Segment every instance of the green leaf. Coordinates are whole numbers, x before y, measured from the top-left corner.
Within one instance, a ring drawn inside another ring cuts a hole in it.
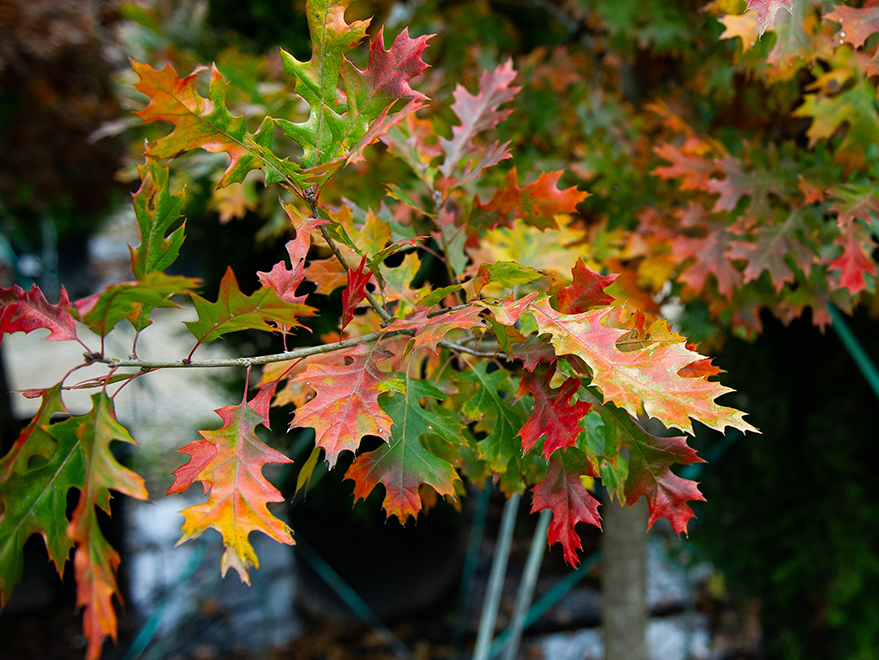
[[[146,165],[138,167],[142,180],[140,188],[133,196],[133,204],[141,234],[141,244],[136,248],[129,247],[131,258],[131,267],[136,279],[141,280],[149,273],[163,271],[175,261],[184,239],[185,222],[167,236],[168,229],[179,219],[185,200],[184,192],[170,193],[168,169],[159,165],[154,159],[148,158]]]
[[[423,100],[425,96],[411,89],[408,82],[427,67],[420,57],[426,46],[427,36],[410,39],[405,28],[397,37],[389,50],[385,50],[381,29],[371,45],[368,68],[362,71],[353,66],[345,57],[366,35],[367,21],[345,22],[344,13],[352,0],[310,0],[306,5],[307,18],[313,45],[312,58],[304,63],[282,50],[281,55],[285,72],[296,78],[296,90],[311,107],[307,121],[298,123],[282,119],[275,120],[288,136],[304,148],[303,165],[314,168],[339,162],[365,138],[377,139],[379,133],[370,134],[372,122],[382,122],[393,104],[400,99]],[[344,88],[344,95],[338,88],[340,77]],[[408,106],[411,112],[416,106]]]
[[[454,485],[459,478],[452,464],[427,451],[421,441],[421,436],[433,434],[455,445],[461,441],[461,425],[448,410],[431,407],[423,408],[418,401],[425,397],[444,399],[447,395],[427,382],[407,379],[406,392],[381,398],[380,403],[393,421],[390,441],[374,451],[361,454],[348,469],[345,477],[355,481],[354,495],[356,499],[365,498],[379,482],[385,487],[384,508],[388,516],[395,515],[403,523],[411,516],[416,516],[422,507],[418,489],[423,485],[429,485],[441,495],[455,497]]]
[[[145,275],[140,281],[119,283],[107,286],[101,292],[75,302],[74,306],[82,322],[98,335],[104,337],[121,321],[127,319],[138,331],[150,325],[149,313],[152,309],[162,307],[177,307],[178,305],[170,300],[171,296],[178,294],[190,294],[199,283],[197,279],[180,276],[172,276],[159,272],[153,272]]]
[[[7,455],[0,459],[0,607],[4,606],[21,577],[23,557],[22,547],[32,534],[42,534],[49,556],[61,576],[73,544],[67,534],[67,493],[72,488],[82,488],[85,480],[85,464],[78,438],[67,436],[56,437],[51,422],[53,415],[67,413],[60,396],[61,387],[60,383],[44,391],[40,408],[31,422],[23,431]]]
[[[456,383],[472,383],[475,387],[464,386],[463,394],[466,398],[461,409],[463,414],[472,421],[477,422],[476,429],[488,434],[476,444],[479,458],[487,461],[494,472],[504,474],[513,469],[517,475],[522,472],[522,444],[518,435],[528,416],[521,404],[511,405],[519,384],[506,371],[499,369],[489,373],[485,361],[480,363],[456,377]],[[515,490],[524,491],[524,483],[520,480]]]
[[[230,266],[222,278],[217,302],[212,303],[197,295],[192,295],[193,304],[198,314],[198,321],[184,323],[198,340],[193,352],[199,345],[215,340],[228,333],[247,329],[255,329],[272,332],[278,329],[268,324],[272,322],[287,328],[302,327],[297,317],[314,315],[315,310],[306,304],[284,302],[271,287],[262,287],[250,296],[244,295],[240,290],[235,276]]]

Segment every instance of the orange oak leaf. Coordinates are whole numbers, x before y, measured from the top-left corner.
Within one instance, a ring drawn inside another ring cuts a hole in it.
[[[309,218],[296,228],[296,237],[285,245],[292,268],[288,269],[284,261],[279,262],[268,272],[257,272],[258,277],[263,286],[271,287],[284,302],[299,303],[304,302],[306,296],[296,296],[296,289],[305,278],[305,260],[311,245],[310,235],[312,230],[320,226],[329,224],[329,221],[316,218]],[[295,216],[290,207],[284,207],[292,221]]]
[[[605,323],[614,308],[603,308],[568,316],[555,311],[545,298],[529,305],[541,333],[548,332],[558,355],[574,355],[585,361],[592,373],[593,384],[601,390],[605,398],[637,416],[643,413],[656,418],[665,425],[693,433],[690,417],[718,430],[729,426],[745,431],[757,431],[744,420],[742,412],[717,404],[715,399],[731,389],[703,378],[683,378],[678,373],[681,369],[704,357],[686,348],[683,337],[666,332],[670,338],[633,351],[620,351],[616,342],[628,332],[624,329],[608,327]]]
[[[115,575],[121,557],[101,533],[96,507],[110,514],[111,489],[141,500],[148,500],[148,495],[142,477],[118,463],[110,450],[110,442],[118,441],[136,444],[128,432],[116,419],[112,401],[104,392],[92,396],[93,408],[88,415],[72,418],[54,427],[53,433],[61,437],[73,435],[79,440],[86,468],[85,481],[66,533],[76,546],[74,558],[74,570],[77,586],[77,604],[84,608],[83,627],[87,640],[86,659],[93,660],[100,657],[102,641],[107,635],[116,641],[117,620],[112,600],[114,595],[120,597]]]
[[[879,7],[875,6],[856,8],[843,5],[838,5],[830,12],[824,15],[824,19],[840,23],[840,39],[856,48],[863,46],[867,39],[874,33],[879,32]]]
[[[198,431],[203,438],[178,450],[189,455],[190,460],[174,472],[177,480],[167,489],[167,494],[183,492],[196,481],[201,481],[208,500],[183,510],[184,521],[180,543],[198,536],[211,527],[221,534],[225,548],[221,560],[221,570],[223,577],[231,566],[237,571],[241,580],[249,585],[248,566],[259,567],[259,560],[247,537],[253,531],[260,531],[280,543],[294,544],[290,528],[268,510],[267,503],[284,501],[284,497],[264,477],[262,470],[266,464],[291,463],[291,459],[264,444],[254,432],[259,424],[268,426],[269,402],[276,386],[274,382],[261,388],[259,393],[249,402],[244,399],[240,405],[222,407],[215,411],[223,421],[222,428],[210,431]]]
[[[555,219],[556,214],[575,212],[577,204],[587,198],[590,194],[573,187],[561,190],[556,187],[563,172],[541,173],[535,182],[522,188],[518,187],[517,169],[513,166],[506,178],[506,185],[496,191],[488,204],[482,205],[477,197],[476,206],[479,210],[488,213],[490,219],[487,223],[492,229],[500,224],[512,228],[514,220],[518,218],[528,225],[541,229],[559,229]]]
[[[324,449],[329,466],[333,468],[340,453],[345,450],[356,452],[364,435],[371,435],[387,439],[390,435],[392,420],[378,404],[378,396],[391,391],[402,391],[404,386],[398,377],[383,373],[376,364],[390,358],[394,355],[377,344],[368,345],[359,344],[340,353],[348,363],[344,365],[308,364],[305,371],[295,377],[294,381],[303,383],[317,392],[312,399],[296,410],[291,426],[315,428],[315,444]]]
[[[553,512],[553,518],[548,530],[547,539],[550,545],[558,542],[562,544],[565,560],[575,568],[579,563],[577,551],[582,548],[580,538],[575,528],[577,523],[583,522],[601,527],[598,511],[600,504],[585,488],[580,478],[582,476],[596,476],[590,463],[583,452],[573,447],[552,455],[549,460],[549,467],[546,478],[534,487],[531,513],[548,508]]]
[[[308,280],[316,285],[315,293],[323,295],[328,295],[337,289],[346,285],[347,281],[347,271],[334,256],[329,258],[313,260],[308,263],[305,267],[305,275]]]
[[[140,80],[134,87],[151,98],[147,107],[135,113],[147,122],[162,120],[172,123],[174,127],[172,133],[160,139],[147,149],[147,155],[156,158],[169,158],[197,148],[213,153],[227,153],[230,157],[230,163],[218,184],[218,189],[235,182],[242,182],[249,171],[257,168],[265,170],[267,182],[296,179],[300,168],[293,163],[277,158],[271,151],[273,121],[267,117],[254,135],[247,133],[244,116],[232,116],[226,106],[226,83],[215,65],[211,67],[208,97],[201,97],[196,88],[196,75],[205,68],[200,67],[182,79],[170,65],[159,71],[148,65],[132,61],[132,65]]]
[[[424,308],[418,309],[406,319],[395,319],[392,324],[387,327],[388,331],[407,329],[415,329],[416,333],[413,338],[413,348],[426,347],[437,353],[437,346],[449,331],[456,329],[467,330],[478,327],[484,327],[480,314],[482,309],[475,307],[470,307],[450,312],[429,316],[429,310]]]
[[[57,305],[50,305],[37,285],[33,285],[30,290],[25,291],[18,284],[6,289],[0,287],[0,340],[3,334],[18,332],[28,333],[39,328],[50,329],[47,339],[55,341],[78,340],[76,333],[76,321],[69,311],[71,305],[66,291],[62,285],[59,301]]]
[[[557,389],[552,389],[550,385],[555,369],[554,365],[548,368],[538,368],[532,373],[526,373],[522,379],[515,399],[520,399],[528,393],[534,398],[534,404],[530,416],[519,432],[524,452],[529,452],[540,439],[545,436],[542,454],[548,460],[557,449],[563,449],[575,445],[581,430],[579,423],[591,409],[591,404],[581,401],[572,401],[580,386],[580,378],[570,377]]]

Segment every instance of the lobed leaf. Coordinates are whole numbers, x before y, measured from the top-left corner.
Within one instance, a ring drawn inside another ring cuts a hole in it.
[[[524,374],[515,398],[520,399],[528,393],[534,398],[534,404],[531,414],[519,432],[524,452],[529,452],[540,439],[545,437],[542,453],[545,459],[550,460],[552,454],[559,450],[574,446],[581,431],[579,424],[591,408],[591,404],[581,401],[573,401],[573,397],[580,388],[580,379],[573,377],[566,379],[559,389],[551,389],[550,382],[555,372],[555,366],[547,368],[537,368],[534,372]]]
[[[363,436],[371,435],[386,439],[390,436],[392,420],[378,403],[378,396],[393,391],[402,391],[405,387],[402,380],[396,376],[383,373],[376,364],[390,358],[394,355],[377,344],[368,345],[358,344],[353,348],[340,352],[340,356],[351,361],[346,365],[308,364],[305,370],[294,378],[294,382],[303,383],[316,392],[314,398],[298,408],[290,428],[314,427],[316,446],[323,448],[330,468],[334,466],[340,453],[345,450],[356,452]]]
[[[580,562],[576,551],[583,547],[575,528],[577,523],[583,522],[601,527],[598,511],[600,504],[584,487],[581,476],[596,476],[585,454],[574,446],[563,451],[555,452],[549,459],[549,468],[545,479],[534,486],[531,513],[548,508],[553,512],[553,518],[548,530],[547,539],[549,544],[561,543],[565,560],[575,569]]]
[[[407,379],[404,393],[398,393],[382,400],[381,405],[393,421],[390,438],[387,443],[376,450],[359,455],[346,472],[345,478],[355,481],[354,492],[355,499],[366,498],[376,485],[381,484],[386,488],[383,507],[388,516],[395,515],[403,524],[411,516],[416,517],[422,506],[419,490],[425,484],[431,486],[439,495],[455,497],[455,482],[460,480],[452,464],[428,451],[420,440],[425,435],[437,435],[447,442],[457,444],[460,440],[462,427],[447,410],[424,408],[418,401],[426,397],[442,400],[445,394],[425,381]]]
[[[608,327],[605,322],[613,309],[597,309],[574,315],[561,314],[552,309],[545,299],[530,304],[529,309],[537,323],[540,333],[548,332],[558,355],[573,355],[584,360],[592,372],[593,384],[601,390],[605,398],[635,415],[646,413],[668,426],[678,428],[693,434],[690,417],[720,431],[729,426],[744,431],[757,431],[744,420],[742,412],[717,404],[714,400],[731,389],[703,378],[684,378],[679,375],[679,370],[704,357],[686,348],[684,337],[669,335],[669,340],[661,341],[640,349],[626,352],[619,350],[616,343],[627,333],[624,329]]]
[[[169,187],[169,168],[161,167],[153,158],[148,158],[146,164],[138,167],[141,178],[141,186],[133,196],[133,204],[141,235],[141,241],[137,249],[129,246],[132,272],[137,280],[142,280],[150,273],[163,271],[175,261],[184,239],[185,222],[169,234],[168,230],[180,217],[185,200],[184,191],[171,195]]]
[[[259,568],[259,560],[248,539],[250,532],[259,531],[281,543],[294,544],[290,528],[267,509],[269,502],[282,502],[285,498],[264,477],[262,470],[266,464],[283,464],[292,462],[286,456],[264,444],[254,432],[259,424],[267,426],[269,405],[276,383],[261,386],[260,392],[249,402],[245,401],[238,405],[223,407],[215,411],[223,421],[222,428],[211,431],[198,431],[203,438],[178,450],[191,456],[189,461],[175,471],[176,481],[167,489],[167,494],[183,492],[196,481],[200,481],[209,499],[182,511],[184,517],[183,534],[178,544],[198,536],[211,527],[222,535],[225,550],[221,559],[221,571],[224,577],[230,567],[237,571],[241,580],[249,585],[249,566]]]
[[[18,332],[29,333],[39,328],[50,329],[47,339],[55,341],[78,340],[76,333],[76,320],[69,310],[71,306],[66,290],[62,286],[58,305],[50,305],[38,287],[34,284],[27,293],[17,284],[7,289],[0,287],[0,341],[3,334]]]
[[[120,555],[109,543],[101,532],[96,507],[110,514],[111,489],[137,499],[148,500],[148,495],[142,477],[118,463],[110,448],[110,443],[116,441],[137,444],[116,418],[112,400],[103,391],[92,396],[93,408],[87,415],[74,417],[53,426],[53,436],[64,446],[79,445],[85,471],[79,499],[67,529],[67,535],[76,546],[74,558],[74,570],[77,587],[77,605],[84,608],[83,619],[84,633],[88,641],[86,653],[87,660],[94,660],[100,656],[102,641],[107,635],[115,641],[117,636],[117,620],[112,600],[114,596],[120,598],[115,574],[120,562]]]
[[[199,295],[192,294],[193,305],[198,314],[198,321],[184,323],[197,339],[196,349],[201,344],[215,340],[228,333],[247,329],[270,331],[276,330],[268,322],[273,322],[286,328],[302,327],[298,320],[298,316],[312,316],[315,311],[312,307],[301,303],[285,302],[271,288],[263,287],[247,297],[240,290],[234,273],[229,266],[221,281],[217,301],[211,304]]]

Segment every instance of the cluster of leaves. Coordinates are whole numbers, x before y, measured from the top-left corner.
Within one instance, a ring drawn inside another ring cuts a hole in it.
[[[244,580],[259,561],[247,537],[253,530],[290,544],[292,531],[267,508],[282,497],[261,473],[265,464],[290,462],[256,436],[272,405],[295,405],[291,426],[315,429],[315,448],[299,472],[303,486],[322,457],[332,468],[345,450],[357,456],[346,472],[358,499],[383,486],[385,512],[406,522],[440,496],[453,500],[464,493],[463,479],[479,484],[494,478],[507,494],[533,488],[532,510],[552,509],[549,543],[561,542],[566,560],[577,565],[578,522],[599,525],[598,503],[588,489],[594,478],[623,503],[648,498],[651,524],[665,517],[680,534],[693,514],[686,502],[703,498],[694,482],[675,476],[670,466],[700,461],[684,437],[646,429],[645,421],[692,434],[694,419],[714,429],[753,430],[740,413],[715,401],[729,390],[711,379],[720,371],[659,317],[659,303],[674,297],[705,307],[711,324],[758,332],[761,307],[790,319],[808,306],[819,324],[828,301],[848,310],[875,292],[873,167],[875,41],[868,40],[872,9],[839,8],[823,16],[811,2],[750,2],[756,12],[723,0],[708,6],[727,28],[710,53],[678,53],[710,96],[729,99],[732,76],[782,90],[771,112],[790,122],[805,74],[815,78],[795,116],[808,118],[812,152],[775,138],[777,126],[754,123],[747,141],[727,144],[686,114],[675,91],[642,107],[606,91],[629,86],[617,55],[598,62],[593,82],[575,73],[595,64],[575,50],[535,51],[520,63],[494,62],[474,81],[453,67],[424,80],[424,90],[441,97],[447,80],[467,80],[453,90],[451,107],[435,107],[409,84],[424,72],[428,37],[399,32],[388,49],[379,30],[362,65],[354,49],[366,37],[368,21],[346,21],[348,2],[310,2],[305,10],[314,48],[308,61],[282,51],[283,78],[270,91],[242,73],[231,88],[217,66],[184,74],[135,62],[136,88],[150,100],[137,114],[146,122],[169,122],[173,129],[148,142],[134,203],[142,242],[130,251],[133,280],[110,285],[87,299],[50,304],[38,289],[2,290],[0,332],[50,329],[48,339],[76,341],[79,322],[102,338],[98,350],[86,346],[86,363],[108,365],[106,376],[84,383],[64,384],[29,394],[43,398],[41,410],[0,465],[0,602],[6,603],[21,574],[21,547],[30,534],[41,533],[60,572],[72,548],[91,659],[98,656],[104,636],[115,637],[114,572],[119,560],[96,525],[95,505],[107,510],[111,490],[146,499],[142,481],[114,460],[109,443],[134,440],[115,418],[112,398],[126,383],[168,366],[265,366],[255,395],[217,411],[223,425],[180,450],[189,455],[168,492],[181,492],[199,480],[207,500],[184,511],[184,541],[213,527],[223,538],[222,572],[232,566]],[[271,230],[290,232],[285,258],[256,274],[261,288],[246,296],[229,268],[213,303],[196,294],[197,280],[167,274],[185,240],[184,193],[174,190],[165,160],[196,150],[226,157],[213,202],[229,219],[281,195]],[[595,42],[593,53],[671,51],[689,16],[669,9],[646,14],[627,2],[563,8]],[[189,296],[198,319],[186,324],[195,339],[189,355],[151,362],[107,355],[102,341],[123,320],[146,332],[152,309],[174,305],[173,296]],[[256,330],[288,336],[306,327],[326,294],[343,290],[338,332],[304,348],[207,364],[194,358],[197,347],[239,330]],[[345,168],[385,185],[387,201],[372,209],[349,200]],[[92,413],[64,418],[64,388],[97,387]],[[710,72],[735,37],[743,38],[725,81]],[[561,187],[560,161],[588,183],[592,197],[574,187]],[[69,488],[82,492],[71,521],[64,515]],[[240,66],[266,72],[266,64],[240,56]],[[366,436],[383,440],[372,452],[360,448]],[[244,106],[266,116],[235,114]]]

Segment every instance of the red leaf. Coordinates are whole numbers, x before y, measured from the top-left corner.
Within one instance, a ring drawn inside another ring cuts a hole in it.
[[[49,329],[50,333],[47,339],[55,341],[78,340],[76,333],[76,321],[68,310],[71,305],[65,289],[61,288],[59,303],[55,305],[49,304],[40,290],[35,284],[27,293],[17,284],[8,289],[0,288],[0,340],[5,333],[21,332],[28,333],[39,328]]]
[[[853,297],[866,288],[865,274],[876,276],[876,269],[872,254],[875,247],[875,243],[866,230],[857,223],[853,222],[844,228],[834,242],[843,248],[843,253],[828,266],[830,270],[840,269],[840,288],[847,288]]]
[[[704,497],[699,491],[695,482],[676,476],[669,467],[674,463],[688,464],[696,462],[703,462],[687,444],[684,436],[665,438],[656,437],[644,432],[640,440],[629,444],[629,473],[625,487],[627,503],[631,506],[643,496],[647,498],[650,510],[648,523],[650,527],[661,517],[668,518],[677,534],[685,533],[687,524],[694,514],[685,503],[692,500],[704,501]]]
[[[583,312],[594,307],[610,305],[614,300],[613,296],[606,293],[603,289],[615,281],[617,275],[602,276],[586,267],[582,260],[579,258],[572,271],[573,281],[571,285],[560,290],[557,295],[557,302],[559,311],[571,314]]]
[[[562,544],[565,560],[574,567],[578,566],[579,558],[576,551],[582,548],[580,538],[575,529],[576,523],[583,522],[600,527],[600,517],[598,513],[599,502],[586,489],[580,479],[581,476],[595,476],[591,466],[584,453],[574,447],[561,452],[557,452],[550,457],[548,473],[545,479],[534,487],[531,513],[548,508],[553,511],[553,519],[549,528],[547,538],[550,545],[558,542]]]
[[[506,178],[506,186],[497,190],[488,204],[483,206],[477,197],[476,208],[496,215],[489,225],[493,228],[500,224],[511,228],[515,219],[520,219],[526,224],[541,229],[559,229],[555,219],[556,214],[575,212],[577,204],[588,197],[589,193],[579,190],[575,187],[559,190],[557,184],[563,172],[541,173],[537,181],[523,188],[519,188],[517,182],[517,170],[513,166]]]
[[[340,366],[323,364],[309,364],[303,372],[293,380],[304,384],[316,391],[315,397],[296,410],[291,427],[310,427],[316,430],[316,445],[324,448],[329,466],[333,467],[341,451],[356,451],[363,436],[372,435],[388,439],[392,421],[377,403],[378,396],[389,391],[400,391],[403,387],[400,379],[384,373],[375,365],[379,362],[391,358],[393,354],[376,344],[369,346],[360,344],[339,354],[351,360],[350,364]]]
[[[531,394],[534,399],[534,406],[528,420],[522,427],[518,435],[522,438],[522,445],[524,452],[528,453],[542,437],[546,437],[542,454],[548,460],[557,449],[563,449],[575,445],[581,430],[579,423],[591,408],[591,404],[581,401],[572,402],[573,397],[580,387],[580,379],[572,377],[567,379],[560,388],[554,390],[549,386],[556,367],[542,368],[532,373],[526,373],[521,382],[515,399],[520,399],[526,394]]]
[[[295,292],[300,283],[305,279],[305,260],[311,245],[310,235],[312,230],[330,222],[316,218],[309,218],[296,228],[296,238],[288,242],[285,246],[289,256],[292,269],[287,269],[286,264],[283,260],[275,265],[270,272],[257,272],[258,277],[263,286],[271,287],[284,302],[301,303],[305,300],[305,296],[296,296]],[[290,219],[294,221],[294,214],[290,207],[285,207]]]
[[[383,26],[371,44],[368,68],[361,73],[372,95],[382,98],[428,100],[427,96],[411,88],[409,84],[412,78],[423,73],[428,66],[421,58],[429,39],[434,35],[426,35],[412,39],[408,36],[408,27],[399,33],[390,49],[384,50]]]
[[[757,17],[758,27],[761,35],[768,29],[773,29],[775,24],[776,14],[778,10],[783,8],[792,14],[792,0],[747,0],[747,9],[755,9],[757,12]]]
[[[258,558],[247,537],[253,531],[260,531],[279,542],[292,544],[293,540],[288,526],[267,509],[268,502],[280,502],[285,499],[263,476],[262,469],[266,464],[291,463],[290,459],[264,444],[254,433],[259,423],[268,426],[266,414],[276,383],[270,383],[250,402],[215,410],[224,423],[220,429],[199,432],[203,438],[179,450],[190,455],[190,461],[175,471],[176,480],[167,490],[167,494],[183,492],[197,480],[201,481],[208,498],[205,502],[189,507],[182,512],[185,518],[180,542],[197,536],[212,527],[222,535],[225,548],[221,561],[221,570],[224,577],[230,566],[235,569],[243,582],[249,583],[248,566],[259,567]]]
[[[357,269],[348,269],[347,274],[347,286],[343,292],[342,297],[342,302],[343,308],[342,312],[341,325],[343,329],[353,320],[353,311],[367,296],[366,286],[375,271],[364,272],[366,261],[366,256],[364,255]]]

